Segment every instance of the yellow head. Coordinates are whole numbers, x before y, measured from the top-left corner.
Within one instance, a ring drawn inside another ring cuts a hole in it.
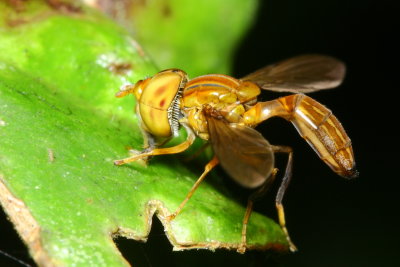
[[[180,94],[187,81],[187,75],[184,71],[177,69],[169,69],[160,72],[148,79],[138,81],[134,86],[128,86],[128,90],[123,90],[118,93],[116,97],[121,97],[130,93],[134,94],[137,100],[137,108],[138,114],[142,122],[142,126],[144,130],[157,137],[167,137],[177,134],[179,126],[178,121],[180,113],[180,106],[179,104]]]

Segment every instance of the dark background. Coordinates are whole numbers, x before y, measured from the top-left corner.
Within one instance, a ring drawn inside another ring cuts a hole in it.
[[[272,119],[258,128],[271,143],[289,145],[294,148],[294,173],[292,182],[284,200],[288,228],[299,252],[287,255],[273,255],[263,252],[250,252],[240,256],[237,252],[220,251],[214,252],[204,251],[172,252],[160,224],[156,222],[147,244],[118,239],[118,243],[125,256],[138,266],[361,266],[400,266],[399,251],[399,197],[397,163],[398,132],[394,129],[397,122],[395,107],[400,105],[394,94],[399,87],[394,81],[399,75],[398,52],[399,46],[394,39],[400,32],[395,26],[400,14],[393,1],[325,0],[267,0],[262,2],[254,26],[242,42],[235,57],[235,76],[240,77],[267,64],[293,56],[306,53],[320,53],[335,56],[347,64],[347,75],[343,85],[336,89],[310,95],[330,108],[342,123],[352,141],[360,177],[350,181],[337,176],[319,159],[308,145],[299,136],[291,124],[279,119]],[[2,241],[0,249],[28,262],[23,246],[2,213],[0,222],[1,240],[16,240],[5,245]],[[272,192],[256,205],[257,210],[276,219],[273,203],[274,196]],[[227,182],[227,186],[232,187],[235,194],[244,201],[247,192]],[[12,266],[16,264],[0,256],[0,266]],[[267,99],[278,95],[266,93],[262,98]],[[278,157],[279,164],[283,166],[286,157]]]
[[[399,253],[399,198],[398,177],[395,160],[397,160],[398,134],[394,129],[397,119],[394,115],[397,100],[393,93],[400,87],[395,82],[399,74],[398,54],[399,44],[393,40],[399,33],[398,21],[400,8],[396,8],[393,1],[281,0],[265,1],[254,28],[240,48],[235,65],[239,77],[268,62],[273,62],[287,57],[305,53],[321,53],[334,56],[344,61],[347,66],[347,75],[343,85],[336,89],[310,95],[330,108],[342,123],[352,141],[360,177],[355,180],[347,181],[334,174],[323,164],[297,135],[290,124],[279,120],[266,123],[261,127],[264,135],[273,143],[292,145],[295,151],[294,176],[285,200],[288,228],[299,249],[295,255],[283,257],[278,260],[282,266],[400,266]]]

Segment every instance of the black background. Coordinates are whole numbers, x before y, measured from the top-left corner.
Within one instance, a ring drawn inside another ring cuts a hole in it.
[[[261,127],[264,135],[273,143],[292,145],[295,151],[294,176],[285,200],[287,219],[289,230],[299,249],[299,253],[279,259],[283,266],[400,266],[397,252],[399,248],[398,181],[399,176],[396,166],[398,144],[397,139],[395,109],[397,100],[394,93],[399,86],[395,82],[399,73],[398,56],[399,45],[394,40],[400,28],[395,26],[400,8],[395,8],[394,1],[356,1],[280,0],[278,1],[265,1],[255,27],[240,48],[235,66],[239,77],[268,62],[273,62],[287,57],[305,53],[321,53],[334,56],[344,61],[347,66],[347,75],[343,85],[336,89],[321,93],[315,93],[310,95],[330,108],[343,124],[352,141],[360,177],[355,180],[347,181],[332,173],[314,154],[308,146],[286,122],[274,121],[265,124]]]
[[[235,252],[221,251],[214,252],[204,251],[172,252],[160,225],[156,223],[147,244],[118,239],[118,243],[125,256],[138,266],[219,266],[223,265],[242,266],[400,266],[400,260],[396,253],[399,249],[399,199],[397,159],[398,135],[396,128],[398,99],[394,94],[399,87],[395,81],[399,75],[398,54],[399,44],[394,40],[399,31],[395,24],[400,14],[393,1],[325,0],[267,0],[262,2],[254,26],[242,42],[235,57],[235,76],[240,77],[270,63],[303,53],[320,53],[335,56],[347,64],[347,75],[343,85],[336,89],[310,95],[330,108],[342,123],[352,141],[360,177],[354,180],[348,181],[331,172],[299,136],[291,124],[279,119],[272,119],[258,128],[271,143],[289,145],[294,148],[294,177],[284,200],[288,228],[294,241],[299,249],[298,253],[280,256],[257,252],[240,255]],[[1,215],[1,240],[15,239],[15,244],[1,242],[1,249],[27,261],[23,247],[5,217]],[[257,210],[276,218],[271,193],[255,206]],[[15,264],[0,255],[0,266],[11,266]],[[227,182],[242,197],[246,194]],[[266,93],[263,97],[267,99],[278,95]],[[284,164],[286,158],[278,157],[279,164]]]

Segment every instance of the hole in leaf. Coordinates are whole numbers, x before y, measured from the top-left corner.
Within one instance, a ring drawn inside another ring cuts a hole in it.
[[[215,251],[203,250],[172,251],[172,246],[164,233],[164,229],[160,221],[155,217],[153,217],[153,223],[147,243],[130,240],[123,237],[116,238],[115,242],[125,259],[133,266],[146,267],[168,266],[183,267],[190,266],[194,267],[230,266],[234,267],[253,266],[279,266],[271,253],[267,252],[253,251],[247,251],[244,255],[240,254],[235,251],[231,251],[220,249]]]

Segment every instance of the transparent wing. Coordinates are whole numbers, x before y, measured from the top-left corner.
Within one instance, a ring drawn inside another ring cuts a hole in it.
[[[248,75],[242,78],[242,80],[249,80],[256,83],[263,89],[280,92],[306,93],[320,90],[333,88],[340,85],[345,75],[345,65],[340,61],[332,57],[321,55],[303,55],[291,58],[272,65],[267,66]]]
[[[274,155],[268,141],[258,132],[254,129],[249,127],[236,124],[228,123],[220,119],[209,116],[207,116],[210,139],[213,149],[221,165],[228,174],[237,182],[241,185],[248,188],[254,188],[262,184],[270,175],[274,166]]]

